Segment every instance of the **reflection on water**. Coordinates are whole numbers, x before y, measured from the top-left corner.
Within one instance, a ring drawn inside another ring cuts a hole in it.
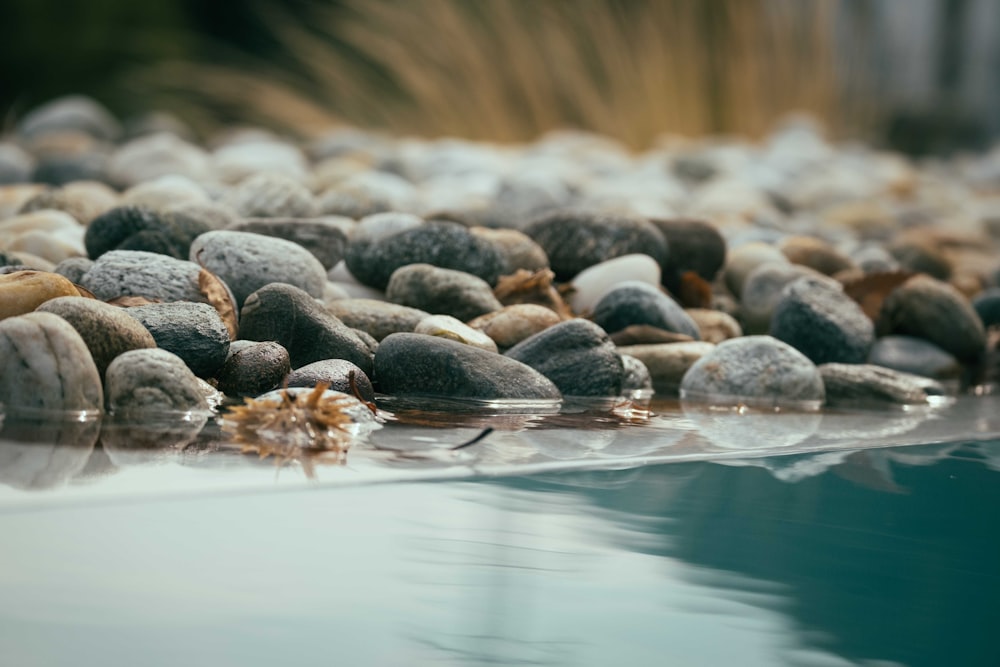
[[[744,459],[743,465],[691,462],[607,470],[576,470],[474,481],[314,488],[295,493],[255,493],[168,500],[0,509],[0,529],[5,541],[0,570],[0,643],[6,664],[143,665],[257,665],[296,664],[421,665],[826,665],[993,666],[1000,664],[1000,645],[992,633],[1000,621],[1000,535],[992,510],[1000,505],[1000,476],[989,464],[999,459],[1000,441]]]

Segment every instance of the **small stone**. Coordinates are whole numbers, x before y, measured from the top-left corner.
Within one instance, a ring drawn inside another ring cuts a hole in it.
[[[152,335],[158,347],[171,352],[182,358],[195,375],[202,377],[212,377],[226,361],[230,343],[229,331],[216,310],[206,303],[173,302],[142,305],[125,309],[125,313],[140,322]]]
[[[904,239],[888,246],[889,252],[902,269],[918,273],[924,273],[940,281],[947,281],[952,275],[953,267],[944,254],[929,242],[911,239]]]
[[[52,154],[40,157],[32,178],[34,182],[56,186],[63,186],[78,181],[102,180],[106,169],[107,157],[103,152],[96,151],[64,155]]]
[[[787,403],[821,404],[826,398],[822,378],[815,364],[795,348],[770,336],[747,336],[723,342],[693,364],[683,377],[680,387],[681,399],[705,401],[724,404],[739,403],[754,403],[766,405],[781,405]]]
[[[64,212],[70,215],[81,225],[89,225],[93,219],[118,205],[120,196],[106,184],[95,181],[79,181],[70,183],[58,188],[49,188],[33,196],[21,206],[20,213],[26,213],[44,210],[55,210]]]
[[[122,188],[128,188],[138,184],[153,181],[165,176],[179,175],[198,183],[207,180],[210,172],[210,156],[202,149],[170,133],[161,133],[134,139],[119,147],[110,158],[108,165],[108,175],[113,183]]]
[[[431,314],[426,311],[383,301],[362,298],[341,299],[327,304],[326,309],[349,327],[366,332],[378,341],[393,333],[402,332],[412,332],[418,323]]]
[[[737,247],[729,251],[724,272],[724,282],[732,294],[738,297],[742,295],[745,281],[758,266],[770,262],[790,263],[786,257],[777,247],[765,242],[753,241]]]
[[[216,203],[207,203],[201,204],[187,203],[174,205],[162,210],[160,214],[182,229],[199,229],[206,231],[225,229],[240,221],[238,214],[229,207]]]
[[[287,240],[246,232],[219,230],[203,233],[191,244],[190,257],[215,274],[229,286],[238,304],[242,304],[251,293],[271,283],[285,283],[299,288],[316,298],[322,297],[326,281],[326,271],[318,259],[302,246]]]
[[[70,257],[58,263],[53,272],[63,276],[73,283],[80,284],[84,274],[92,268],[94,261],[84,257]]]
[[[799,279],[785,287],[782,298],[775,310],[772,320],[770,334],[796,348],[816,364],[832,362],[851,363],[864,363],[875,338],[874,325],[856,302],[844,293],[841,285],[831,279],[806,277]]]
[[[412,331],[416,333],[442,337],[493,352],[498,352],[497,344],[487,335],[455,318],[447,315],[431,315],[421,320]]]
[[[36,165],[35,158],[16,144],[4,141],[0,146],[0,185],[29,182]]]
[[[878,335],[900,334],[924,338],[964,362],[976,361],[985,352],[986,336],[982,321],[966,298],[952,286],[925,275],[916,275],[892,292],[885,300],[877,320]]]
[[[72,282],[57,273],[28,270],[22,270],[0,275],[0,319],[21,315],[32,312],[39,306],[49,300],[65,296],[77,296],[81,295]]]
[[[727,313],[718,310],[691,308],[685,311],[696,324],[701,335],[700,340],[716,344],[728,339],[741,337],[744,333],[738,321]]]
[[[363,219],[348,244],[345,256],[346,267],[361,283],[381,289],[386,289],[391,276],[396,269],[413,264],[426,264],[441,268],[473,274],[493,286],[504,268],[504,260],[497,248],[488,240],[474,234],[461,224],[447,222],[423,222],[418,218],[404,214],[383,214]]]
[[[614,258],[594,265],[585,269],[575,276],[570,284],[572,288],[568,296],[568,302],[574,313],[585,315],[590,314],[601,299],[609,292],[622,283],[638,281],[654,286],[659,286],[661,281],[661,268],[655,259],[645,254],[630,254]]]
[[[116,250],[102,254],[82,277],[79,284],[102,300],[107,301],[124,296],[138,296],[161,301],[204,301],[199,289],[198,278],[202,268],[196,264],[156,253],[127,250]]]
[[[872,401],[881,401],[899,404],[926,404],[929,395],[944,395],[944,389],[939,383],[920,376],[904,373],[875,365],[864,364],[825,363],[818,367],[824,382],[827,404],[850,403],[867,405]]]
[[[663,283],[672,293],[677,293],[681,284],[681,276],[688,271],[693,271],[704,280],[712,282],[725,262],[727,246],[725,240],[715,226],[705,221],[692,219],[654,219],[650,221],[656,226],[666,239],[669,251],[663,267]]]
[[[76,331],[67,321],[52,313],[34,312],[0,321],[0,401],[9,415],[18,409],[66,411],[99,410],[103,407],[103,394],[101,378],[85,343]]]
[[[427,264],[410,264],[397,269],[392,275],[386,290],[386,297],[395,303],[421,309],[433,314],[446,314],[465,321],[502,308],[502,304],[496,299],[490,286],[485,280],[462,271],[441,268]]]
[[[117,119],[103,106],[91,98],[78,95],[70,95],[57,98],[33,109],[22,118],[17,126],[17,131],[20,136],[28,139],[48,133],[70,130],[84,132],[97,139],[107,141],[115,140],[121,135],[122,129]]]
[[[273,283],[258,290],[249,296],[242,307],[240,321],[240,337],[247,340],[276,341],[288,350],[292,368],[296,369],[313,362],[328,359],[347,359],[369,374],[372,368],[372,351],[356,332],[326,310],[312,296],[300,289],[284,283]]]
[[[27,253],[43,259],[56,265],[66,259],[85,255],[82,238],[83,234],[82,227],[79,231],[73,230],[67,232],[48,232],[36,230],[21,233],[9,239],[5,245],[5,250],[17,253]]]
[[[941,380],[960,378],[963,370],[962,365],[955,357],[931,342],[921,338],[899,335],[889,335],[877,339],[870,351],[868,358],[869,363],[898,371]]]
[[[786,261],[761,263],[745,277],[740,298],[740,314],[744,331],[750,335],[768,333],[775,309],[782,299],[785,287],[796,280],[806,277],[818,277],[823,275],[804,265],[791,264]]]
[[[280,180],[290,179],[303,184],[308,178],[309,166],[305,155],[298,147],[259,130],[250,129],[236,136],[239,131],[232,133],[220,147],[216,149],[212,157],[212,167],[215,177],[223,183],[240,184],[258,175],[266,176],[277,175]],[[296,213],[279,213],[277,217],[301,217]],[[259,213],[253,213],[247,217],[269,217]],[[267,197],[261,197],[261,202],[267,207]],[[305,213],[303,217],[309,217],[315,213]],[[252,202],[253,198],[252,193],[248,193]]]
[[[308,219],[280,218],[255,218],[237,222],[229,226],[228,230],[252,233],[270,237],[279,238],[295,243],[306,249],[316,257],[327,272],[343,259],[347,240],[342,224],[322,218]]]
[[[667,243],[662,233],[650,222],[642,218],[569,211],[563,211],[550,214],[527,225],[524,231],[542,247],[549,259],[551,269],[559,280],[568,281],[585,269],[598,263],[624,255],[639,253],[647,254],[662,265],[667,260]]]
[[[122,205],[131,206],[142,206],[157,211],[164,210],[172,206],[195,205],[203,205],[210,204],[209,194],[197,183],[189,178],[176,174],[169,174],[134,185],[123,193],[121,200]]]
[[[384,212],[407,212],[415,210],[417,195],[415,187],[399,175],[382,171],[363,171],[350,175],[318,196],[318,206],[323,214],[332,215],[341,215],[357,219]]]
[[[624,373],[622,383],[622,394],[628,394],[632,392],[653,390],[653,385],[651,375],[647,367],[642,361],[635,357],[627,354],[620,354],[623,363]]]
[[[193,238],[208,229],[202,228],[191,230],[181,228],[168,218],[160,215],[148,208],[136,206],[119,206],[95,218],[87,228],[84,240],[89,258],[95,259],[112,250],[128,250],[153,252],[179,259],[186,259]]]
[[[38,307],[38,312],[50,312],[63,318],[76,330],[86,345],[102,379],[109,364],[119,355],[127,351],[135,349],[154,348],[157,344],[150,332],[121,308],[113,306],[98,300],[74,296],[68,296],[50,300]]]
[[[346,360],[340,359],[327,359],[311,363],[294,370],[287,377],[287,387],[313,387],[322,382],[328,383],[330,389],[351,395],[357,394],[362,399],[370,403],[375,403],[375,393],[370,379],[358,366]]]
[[[571,319],[553,326],[525,340],[505,352],[505,356],[527,364],[551,380],[564,396],[617,396],[621,394],[624,375],[623,363],[606,331],[592,322],[581,319]]]
[[[785,239],[780,246],[781,252],[794,264],[807,266],[812,269],[825,275],[832,276],[840,272],[854,268],[855,266],[851,259],[822,239],[808,236],[792,236]]]
[[[273,173],[260,173],[247,178],[229,192],[222,202],[234,209],[237,213],[246,218],[310,218],[319,214],[319,210],[311,192],[303,185],[294,179]]]
[[[493,340],[501,350],[511,348],[527,338],[562,321],[558,314],[548,308],[535,304],[514,304],[480,316],[468,322],[470,327],[481,330]]]
[[[394,396],[422,396],[443,398],[552,400],[560,398],[560,393],[552,382],[533,368],[511,358],[442,338],[412,333],[395,333],[384,339],[375,355],[374,380],[379,391]]]
[[[155,348],[128,351],[117,357],[109,366],[106,373],[108,409],[113,412],[154,411],[208,411],[209,406],[206,396],[198,379],[180,357],[166,350]]]
[[[621,346],[617,349],[622,355],[634,357],[644,364],[651,378],[652,385],[656,392],[668,395],[677,395],[681,381],[688,369],[698,360],[715,349],[715,344],[699,341]]]
[[[258,396],[280,385],[291,370],[289,352],[278,343],[272,342],[235,341],[231,344],[228,356],[217,376],[219,390],[229,396],[246,397]]]
[[[984,326],[988,328],[1000,324],[1000,288],[994,287],[983,291],[972,300],[972,305]]]
[[[647,325],[687,335],[696,340],[701,337],[697,326],[680,305],[657,287],[638,281],[627,281],[620,284],[610,291],[597,303],[592,316],[593,321],[605,330],[612,333],[619,331],[631,325]]]
[[[544,251],[531,237],[516,229],[494,229],[483,227],[471,227],[470,232],[474,235],[484,239],[497,249],[502,259],[502,267],[499,271],[500,275],[509,275],[520,269],[534,271],[548,267],[548,258]]]

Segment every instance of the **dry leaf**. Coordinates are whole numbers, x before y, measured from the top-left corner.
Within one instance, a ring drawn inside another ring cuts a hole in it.
[[[505,306],[525,303],[541,305],[549,308],[558,314],[564,319],[572,318],[572,312],[559,293],[553,285],[554,273],[548,269],[543,269],[533,272],[524,269],[520,269],[513,274],[500,277],[493,294]]]
[[[702,308],[711,309],[713,301],[712,285],[694,271],[686,271],[681,274],[677,297],[680,304],[686,308]]]
[[[161,302],[160,300],[152,299],[141,296],[132,296],[128,295],[126,296],[117,297],[107,301],[108,304],[125,308],[152,304]]]
[[[642,324],[638,325],[631,325],[610,335],[612,342],[617,346],[686,342],[694,340],[691,336],[663,329],[650,325]]]
[[[870,273],[856,279],[847,280],[844,284],[844,292],[858,303],[864,312],[873,322],[877,320],[884,301],[888,295],[914,275],[913,272],[898,270]]]
[[[75,283],[74,282],[74,287],[78,292],[81,297],[93,299],[97,299],[96,295],[95,295],[89,290]]]
[[[202,268],[198,277],[199,290],[209,304],[213,306],[226,326],[231,340],[236,340],[238,333],[238,320],[236,304],[230,291],[223,281],[207,269]]]

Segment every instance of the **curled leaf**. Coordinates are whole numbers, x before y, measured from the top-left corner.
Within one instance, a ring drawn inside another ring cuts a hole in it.
[[[208,303],[213,306],[226,326],[231,340],[236,340],[238,333],[238,318],[236,304],[230,290],[221,279],[207,269],[202,268],[199,273],[198,280],[199,290]]]
[[[107,301],[108,304],[125,308],[126,308],[151,304],[162,302],[160,300],[147,298],[142,296],[134,296],[128,295],[126,296],[117,297]]]
[[[572,312],[558,291],[553,285],[554,273],[548,269],[543,269],[533,272],[524,269],[520,269],[513,274],[501,276],[494,290],[494,295],[504,306],[525,303],[541,305],[549,308],[558,314],[564,319],[572,318]]]
[[[94,293],[78,284],[73,283],[74,288],[78,291],[81,297],[93,299],[98,299]]]

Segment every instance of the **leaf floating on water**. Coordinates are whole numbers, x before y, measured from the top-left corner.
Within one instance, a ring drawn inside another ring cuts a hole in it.
[[[213,306],[226,326],[231,340],[236,340],[238,333],[238,320],[236,304],[229,289],[222,280],[209,270],[203,268],[199,271],[198,281],[199,290],[209,304]]]
[[[884,301],[890,293],[914,275],[913,272],[898,270],[894,271],[873,272],[856,279],[849,280],[844,283],[844,290],[847,295],[859,304],[867,316],[873,321],[877,320]]]
[[[559,314],[562,319],[570,319],[573,313],[553,284],[554,274],[550,269],[540,269],[534,272],[519,268],[515,273],[500,277],[494,291],[496,298],[505,306],[525,303],[541,305],[549,308]]]

